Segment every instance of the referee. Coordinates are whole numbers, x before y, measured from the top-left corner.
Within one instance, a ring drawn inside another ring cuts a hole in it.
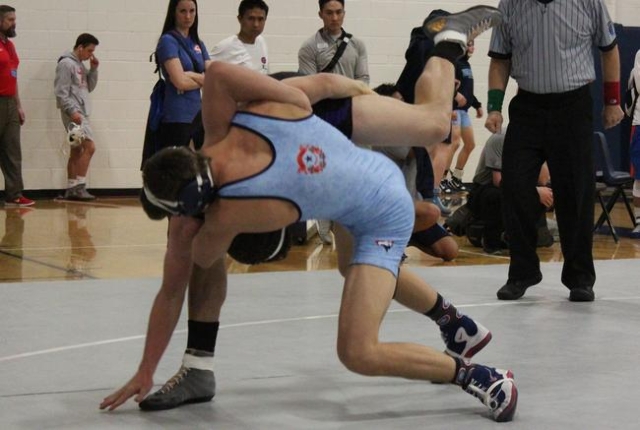
[[[536,193],[536,182],[542,163],[547,160],[552,180],[556,214],[564,262],[561,281],[570,290],[569,301],[594,301],[593,285],[596,279],[592,253],[592,237],[595,185],[593,153],[593,122],[590,84],[596,79],[592,47],[597,45],[602,59],[604,82],[604,100],[603,121],[606,129],[618,124],[624,115],[620,107],[620,65],[615,31],[603,0],[500,0],[499,7],[503,14],[503,23],[493,31],[489,54],[491,61],[489,72],[488,116],[485,126],[491,133],[500,131],[503,120],[501,112],[504,93],[510,76],[516,80],[519,88],[509,107],[510,120],[505,137],[502,170],[503,213],[511,257],[507,283],[496,292],[500,300],[516,300],[523,296],[527,288],[543,280],[536,248],[536,222],[544,209]]]

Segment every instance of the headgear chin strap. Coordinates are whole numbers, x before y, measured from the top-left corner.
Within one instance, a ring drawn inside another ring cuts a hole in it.
[[[178,194],[178,199],[175,201],[161,199],[157,197],[145,186],[144,191],[147,198],[153,205],[168,212],[173,215],[180,215],[195,216],[201,214],[215,198],[216,192],[210,168],[207,164],[206,171],[206,177],[198,173],[193,181],[190,182],[181,189]]]
[[[186,215],[193,216],[198,215],[205,211],[208,206],[214,199],[216,195],[216,191],[214,185],[210,168],[207,162],[206,171],[206,177],[198,173],[195,179],[182,188],[178,195],[178,201],[180,210],[182,215]]]
[[[174,201],[160,199],[155,196],[145,185],[143,188],[146,197],[149,202],[155,206],[173,215],[180,215],[179,210],[179,206],[178,202]]]

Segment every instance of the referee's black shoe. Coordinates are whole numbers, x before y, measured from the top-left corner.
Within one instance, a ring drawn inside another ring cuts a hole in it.
[[[503,300],[516,300],[522,297],[528,288],[541,282],[543,276],[539,274],[533,277],[519,280],[508,280],[506,284],[498,290],[497,295],[498,299]]]
[[[481,5],[472,7],[464,11],[449,15],[436,17],[425,22],[423,26],[424,31],[427,36],[433,39],[436,44],[442,41],[447,41],[459,43],[466,52],[468,40],[475,39],[478,35],[491,28],[498,25],[501,21],[502,15],[500,11],[494,7]]]
[[[572,288],[570,291],[569,300],[575,302],[589,302],[594,301],[595,297],[594,291],[592,286],[588,286],[586,287],[582,287]]]

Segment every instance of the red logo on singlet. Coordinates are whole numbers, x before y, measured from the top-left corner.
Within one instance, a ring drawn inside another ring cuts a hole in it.
[[[298,166],[298,173],[309,174],[317,174],[322,172],[326,166],[325,155],[323,151],[319,147],[310,145],[301,145],[299,151],[297,158]]]

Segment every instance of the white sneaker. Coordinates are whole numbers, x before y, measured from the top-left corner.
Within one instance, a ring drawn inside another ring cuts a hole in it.
[[[68,200],[77,201],[87,201],[96,200],[95,196],[91,195],[86,189],[86,186],[83,184],[79,184],[75,186],[66,190],[64,195],[64,199]]]

